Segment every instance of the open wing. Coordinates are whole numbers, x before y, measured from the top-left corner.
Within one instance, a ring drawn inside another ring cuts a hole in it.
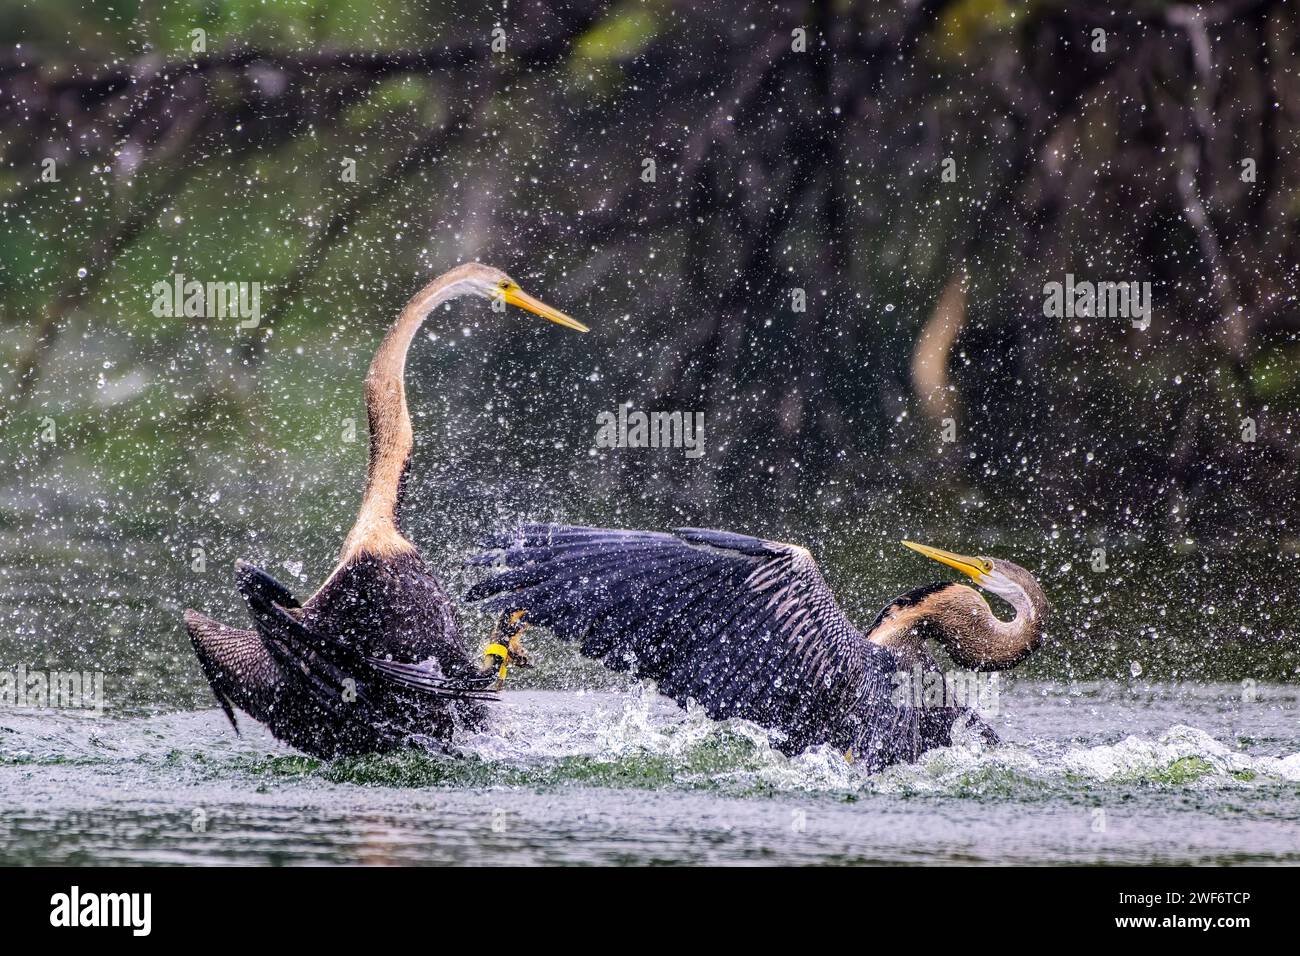
[[[856,736],[848,716],[870,702],[887,699],[895,664],[889,652],[866,641],[844,616],[810,554],[804,548],[726,532],[687,528],[665,533],[533,524],[508,537],[487,544],[495,549],[470,561],[503,569],[472,588],[467,597],[494,611],[526,611],[526,620],[581,643],[581,651],[613,668],[655,680],[660,690],[683,704],[693,698],[714,718],[741,717],[785,733],[784,748],[792,752],[822,741],[848,746]]]

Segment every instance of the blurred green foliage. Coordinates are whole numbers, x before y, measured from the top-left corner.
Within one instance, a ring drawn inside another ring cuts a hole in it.
[[[1275,67],[1296,49],[1294,10],[1250,3],[1214,33],[1220,84],[1202,189],[1241,306],[1242,342],[1232,341],[1179,191],[1181,143],[1205,81],[1189,71],[1185,35],[1155,13],[1140,31],[1130,11],[1106,12],[1115,55],[1088,59],[1085,14],[1057,3],[795,4],[791,9],[653,1],[494,10],[466,2],[3,2],[0,121],[0,387],[4,387],[1,574],[15,652],[95,647],[142,680],[202,689],[174,621],[185,603],[241,619],[229,585],[230,562],[250,556],[309,589],[327,572],[356,507],[366,454],[360,386],[372,350],[405,298],[431,276],[469,257],[493,262],[595,330],[581,339],[467,302],[434,316],[412,354],[408,382],[418,441],[410,525],[447,575],[484,529],[522,515],[625,524],[713,524],[820,545],[860,617],[928,570],[875,543],[909,534],[967,550],[1007,553],[1050,579],[1062,609],[1062,644],[1040,665],[1053,674],[1121,676],[1135,656],[1164,676],[1285,677],[1295,672],[1295,512],[1300,363],[1295,342],[1295,154],[1296,79]],[[1154,278],[1162,303],[1150,334],[1041,316],[1041,284],[1066,272]],[[946,363],[962,441],[944,445],[913,391],[908,364],[943,286],[960,267],[971,276],[966,316]],[[594,415],[618,406],[708,409],[707,459],[593,453]],[[152,316],[150,288],[173,274],[264,283],[262,326]],[[1273,136],[1272,170],[1252,193],[1235,178],[1242,152],[1265,159]],[[1091,548],[1104,544],[1125,568],[1122,580],[1081,575]],[[1258,418],[1262,440],[1249,448],[1237,438],[1242,416]],[[811,31],[807,57],[787,51],[793,23]],[[789,312],[789,286],[807,286],[810,313]],[[136,654],[133,620],[144,619],[151,655]],[[946,156],[962,171],[952,186],[936,175]],[[657,158],[658,182],[640,181],[644,157]],[[205,574],[189,572],[194,547],[209,554]],[[59,182],[40,182],[43,159],[56,159]],[[507,53],[489,51],[496,25],[506,29]],[[193,29],[206,30],[207,54],[191,53]],[[357,182],[340,177],[344,159],[357,160]],[[1258,91],[1288,107],[1269,117]]]

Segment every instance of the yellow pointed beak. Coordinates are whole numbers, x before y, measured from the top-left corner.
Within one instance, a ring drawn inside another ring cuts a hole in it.
[[[562,326],[584,333],[589,331],[588,327],[567,315],[535,298],[516,286],[512,287],[504,292],[503,298],[507,303],[524,309]]]
[[[982,579],[991,569],[984,559],[962,555],[910,541],[904,540],[903,545],[925,556],[955,569],[967,575],[978,584]]]

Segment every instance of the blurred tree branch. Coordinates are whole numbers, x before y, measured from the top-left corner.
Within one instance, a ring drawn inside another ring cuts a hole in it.
[[[1236,481],[1260,494],[1300,464],[1300,452],[1280,437],[1298,427],[1297,202],[1300,91],[1292,68],[1298,45],[1294,6],[1274,0],[1230,0],[1202,5],[1150,2],[1110,9],[1054,3],[905,0],[841,8],[800,0],[772,8],[741,2],[704,5],[671,0],[652,5],[527,5],[509,13],[518,47],[498,61],[482,37],[452,36],[418,50],[276,50],[253,44],[184,62],[152,54],[103,65],[13,59],[0,66],[0,125],[34,131],[5,145],[10,166],[55,151],[84,163],[117,151],[150,172],[115,229],[95,238],[90,281],[55,290],[17,378],[25,398],[52,340],[97,279],[187,180],[177,155],[215,161],[183,118],[211,114],[204,141],[264,155],[299,137],[336,133],[345,109],[396,76],[428,77],[439,119],[390,152],[370,185],[335,199],[303,238],[272,303],[279,311],[308,295],[331,248],[400,200],[414,179],[464,180],[476,203],[432,211],[417,245],[477,209],[485,257],[563,272],[573,290],[596,294],[618,319],[606,333],[654,360],[610,357],[599,387],[649,404],[706,410],[720,451],[690,473],[655,468],[654,480],[671,487],[752,481],[782,501],[815,474],[877,485],[898,480],[1005,483],[1019,494],[1100,507],[1114,499],[1117,473],[1158,500]],[[1043,316],[1042,286],[1066,273],[1151,280],[1159,291],[1159,317],[1150,332]],[[941,381],[963,416],[963,455],[939,452],[909,363],[924,350],[926,322],[950,311],[954,275],[968,275],[960,326],[945,341]],[[1233,421],[1273,395],[1276,420],[1257,449],[1242,449]],[[591,40],[594,26],[626,23],[626,44]],[[40,208],[34,189],[9,197],[8,215]],[[1084,470],[1068,455],[1086,448],[1110,460]],[[791,311],[790,288],[807,292],[807,311]],[[658,163],[654,184],[637,175],[645,158]],[[942,160],[956,162],[956,182],[939,180]],[[1242,158],[1255,160],[1257,180],[1239,178]],[[806,30],[806,50],[792,47],[793,29]],[[648,480],[633,463],[618,478]],[[1093,49],[1093,30],[1106,31],[1104,49]],[[1203,389],[1170,385],[1194,376]]]

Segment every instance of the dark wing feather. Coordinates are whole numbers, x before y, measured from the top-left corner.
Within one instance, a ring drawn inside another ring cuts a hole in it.
[[[493,691],[495,677],[490,673],[483,676],[447,677],[428,663],[410,664],[367,657],[368,664],[394,683],[432,696],[491,701],[499,699]]]
[[[277,598],[289,593],[272,578],[253,566],[240,562],[238,583],[258,632],[283,673],[324,708],[337,709],[346,702],[364,715],[366,707],[391,705],[385,694],[400,689],[439,699],[493,699],[489,680],[481,682],[443,677],[426,664],[402,664],[369,657],[348,642],[316,633],[299,619],[297,601],[292,608],[281,605]]]
[[[246,595],[250,614],[269,651],[287,678],[295,682],[323,707],[337,708],[345,703],[369,703],[364,677],[366,667],[363,655],[343,642],[329,640],[308,630],[289,610],[259,595]],[[349,700],[353,692],[356,701]]]
[[[553,629],[560,637],[580,642],[583,654],[602,659],[607,666],[657,681],[660,690],[682,703],[694,698],[714,718],[741,717],[785,733],[784,748],[793,752],[822,741],[850,747],[860,736],[855,716],[888,697],[895,664],[891,653],[866,641],[841,612],[810,554],[802,548],[729,532],[689,528],[666,533],[530,524],[515,535],[488,544],[496,549],[470,562],[495,565],[500,571],[472,588],[467,596],[493,611],[526,610],[528,622]]]
[[[202,669],[219,704],[233,727],[239,732],[233,707],[246,705],[251,697],[271,694],[281,678],[279,669],[256,632],[231,628],[192,610],[185,610],[184,621]]]
[[[262,602],[273,602],[285,608],[297,608],[301,605],[288,588],[263,570],[241,559],[236,561],[236,586],[248,602],[255,597]]]

